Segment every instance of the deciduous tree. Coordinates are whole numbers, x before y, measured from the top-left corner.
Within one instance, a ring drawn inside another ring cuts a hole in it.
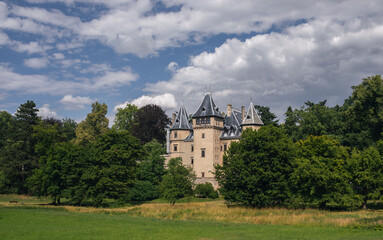
[[[160,189],[162,197],[169,201],[173,206],[178,199],[188,196],[191,196],[193,193],[193,187],[196,176],[191,167],[189,167],[182,165],[182,158],[174,158],[169,160],[168,167],[166,173],[163,177],[163,179],[160,185]]]
[[[289,177],[292,171],[292,165],[295,154],[295,146],[282,129],[271,125],[260,128],[257,132],[250,129],[244,131],[239,142],[232,142],[227,154],[224,156],[223,165],[216,165],[216,177],[220,186],[220,191],[229,205],[237,204],[254,207],[277,206],[281,206],[289,196],[290,192]]]

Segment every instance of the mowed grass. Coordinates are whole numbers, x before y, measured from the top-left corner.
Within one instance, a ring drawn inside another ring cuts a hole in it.
[[[246,224],[191,220],[187,221],[133,217],[125,214],[86,213],[70,212],[63,207],[49,208],[26,206],[4,206],[0,208],[0,239],[96,239],[203,239],[207,240],[210,239],[382,239],[383,235],[381,231],[359,230],[345,228],[327,227],[287,226]]]

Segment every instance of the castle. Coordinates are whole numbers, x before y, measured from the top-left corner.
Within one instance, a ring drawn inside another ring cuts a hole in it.
[[[168,132],[167,145],[168,154],[166,158],[168,159],[177,157],[181,157],[184,165],[191,166],[194,170],[197,176],[196,183],[211,182],[214,187],[218,187],[213,174],[215,164],[222,164],[223,157],[225,152],[233,141],[238,141],[243,130],[250,128],[258,130],[263,124],[254,107],[253,103],[250,104],[246,113],[243,105],[240,110],[233,109],[231,104],[227,104],[227,112],[225,116],[220,112],[213,100],[211,92],[206,93],[202,102],[191,118],[191,123],[189,117],[183,103],[178,112],[173,114],[171,126]]]

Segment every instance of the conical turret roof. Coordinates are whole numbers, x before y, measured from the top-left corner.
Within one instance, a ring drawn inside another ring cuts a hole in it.
[[[189,122],[189,118],[187,114],[186,110],[183,104],[182,104],[179,110],[174,123],[171,129],[174,130],[192,130],[192,126]]]
[[[206,117],[210,117],[215,116],[215,117],[224,118],[221,113],[220,113],[218,108],[213,101],[211,92],[207,92],[209,93],[206,93],[204,98],[200,106],[197,111],[193,114],[192,118]]]
[[[241,125],[255,125],[262,126],[264,125],[257,113],[255,108],[252,102],[251,102],[249,106],[248,110],[243,120]]]

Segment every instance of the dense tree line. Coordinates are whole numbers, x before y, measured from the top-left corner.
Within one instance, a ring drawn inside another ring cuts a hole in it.
[[[282,125],[269,124],[258,131],[247,130],[243,132],[240,141],[232,144],[221,165],[216,165],[216,175],[227,204],[232,205],[236,204],[257,207],[273,206],[314,207],[334,207],[351,209],[361,207],[366,208],[369,200],[383,200],[383,141],[382,137],[383,127],[383,82],[381,76],[377,75],[363,79],[362,83],[357,86],[352,87],[354,93],[340,106],[330,107],[326,106],[326,100],[318,103],[307,101],[303,107],[299,109],[288,108],[285,114],[286,118]]]
[[[210,184],[194,185],[195,175],[191,168],[183,166],[181,159],[171,159],[166,169],[164,156],[165,128],[169,123],[169,119],[159,105],[149,105],[139,108],[131,104],[118,110],[113,126],[109,128],[106,104],[95,102],[85,120],[78,124],[71,119],[40,118],[34,101],[28,101],[19,107],[14,115],[0,111],[0,193],[32,194],[51,197],[55,204],[60,204],[62,197],[74,205],[92,204],[100,207],[108,198],[122,202],[131,201],[143,201],[163,197],[173,204],[180,198],[193,195],[215,198],[217,193]],[[216,165],[216,177],[220,186],[220,191],[228,204],[256,207],[284,206],[301,207],[337,207],[350,209],[367,206],[369,200],[382,200],[383,192],[383,81],[379,75],[363,79],[362,83],[354,87],[351,95],[342,106],[326,107],[326,100],[315,103],[308,101],[299,109],[287,108],[285,122],[280,124],[268,107],[256,106],[264,125],[259,131],[246,130],[239,141],[232,143],[221,165]]]

